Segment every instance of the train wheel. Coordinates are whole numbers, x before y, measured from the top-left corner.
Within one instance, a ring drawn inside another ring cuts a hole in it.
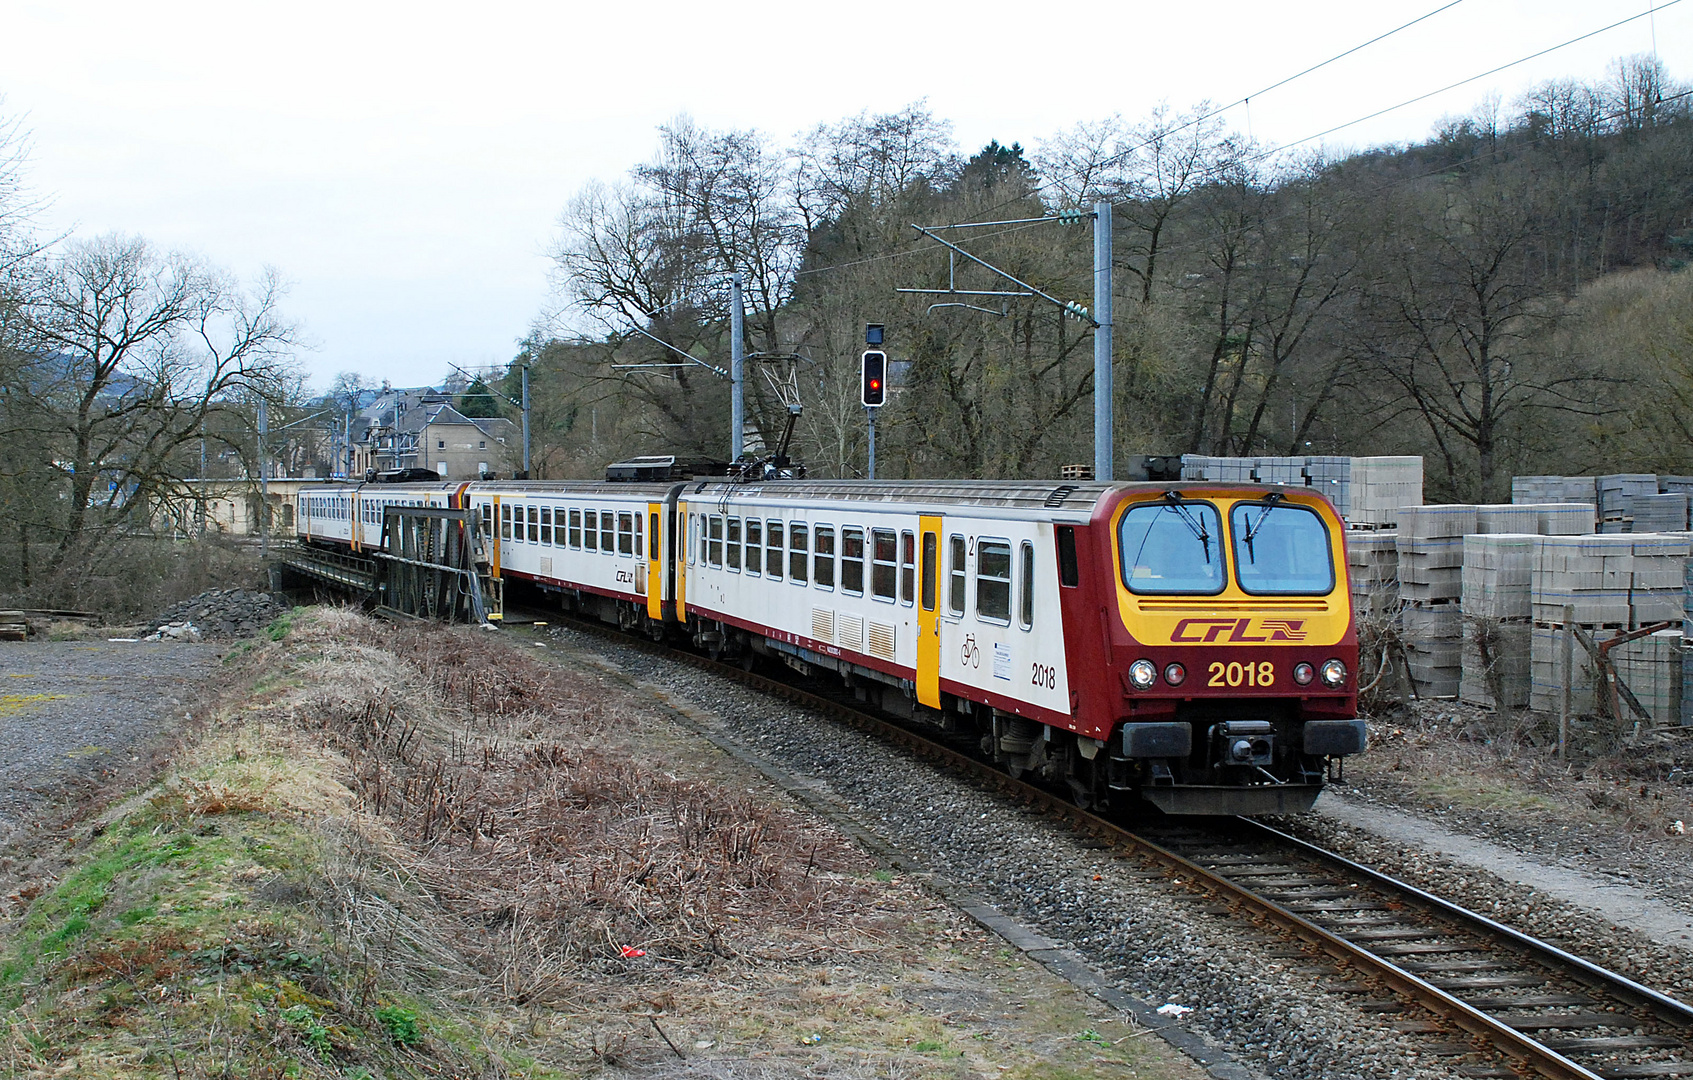
[[[1100,796],[1104,788],[1104,755],[1100,754],[1091,760],[1084,758],[1073,742],[1065,751],[1064,775],[1071,792],[1072,801],[1081,809],[1101,809],[1104,801]]]

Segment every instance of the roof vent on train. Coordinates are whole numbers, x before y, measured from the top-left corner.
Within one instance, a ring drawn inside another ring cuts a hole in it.
[[[1055,488],[1049,493],[1044,502],[1045,508],[1058,508],[1065,502],[1069,495],[1076,490],[1076,485],[1066,484]]]
[[[438,481],[442,479],[441,473],[423,468],[404,468],[367,473],[367,481],[379,483],[404,483]]]
[[[609,464],[606,469],[606,481],[611,482],[639,482],[685,480],[703,476],[725,476],[730,472],[728,463],[707,459],[680,459],[673,455],[653,455],[636,457]]]

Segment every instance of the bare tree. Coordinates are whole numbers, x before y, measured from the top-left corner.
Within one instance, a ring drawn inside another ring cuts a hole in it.
[[[27,377],[7,390],[31,401],[41,452],[61,481],[64,498],[52,528],[56,541],[48,561],[50,569],[90,553],[136,516],[139,509],[188,473],[183,448],[198,440],[209,416],[232,407],[239,394],[283,394],[295,330],[277,311],[283,287],[273,272],[248,293],[230,277],[196,260],[178,254],[160,255],[138,238],[110,235],[67,245],[64,253],[44,261],[22,307]]]

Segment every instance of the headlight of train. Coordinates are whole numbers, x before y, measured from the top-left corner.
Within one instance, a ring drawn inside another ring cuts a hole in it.
[[[1300,662],[1295,665],[1292,672],[1295,682],[1300,685],[1309,685],[1315,676],[1315,670],[1312,665],[1307,662]]]
[[[1333,658],[1324,662],[1321,668],[1321,678],[1324,684],[1331,688],[1339,688],[1344,684],[1347,676],[1347,670],[1343,662],[1337,658]]]
[[[1164,679],[1171,686],[1180,686],[1185,679],[1185,669],[1180,663],[1169,663],[1164,670]]]
[[[1155,682],[1157,673],[1156,666],[1148,659],[1139,659],[1131,665],[1129,675],[1131,683],[1136,689],[1145,690],[1150,688]]]

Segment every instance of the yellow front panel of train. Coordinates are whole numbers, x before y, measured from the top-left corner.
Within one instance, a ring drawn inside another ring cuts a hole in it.
[[[1110,533],[1120,618],[1136,641],[1150,645],[1183,645],[1231,647],[1302,644],[1327,647],[1345,639],[1352,618],[1344,546],[1344,524],[1323,501],[1295,493],[1284,495],[1284,506],[1313,510],[1327,529],[1333,586],[1323,595],[1268,595],[1247,593],[1240,585],[1234,564],[1236,544],[1230,531],[1214,539],[1215,555],[1222,563],[1223,588],[1212,595],[1148,595],[1130,590],[1123,580],[1125,563],[1120,527],[1124,515],[1134,507],[1159,503],[1158,499],[1125,502],[1112,514]],[[1243,502],[1255,507],[1259,500],[1195,489],[1182,492],[1188,502],[1206,502],[1216,507],[1221,524],[1231,522],[1233,506]]]

